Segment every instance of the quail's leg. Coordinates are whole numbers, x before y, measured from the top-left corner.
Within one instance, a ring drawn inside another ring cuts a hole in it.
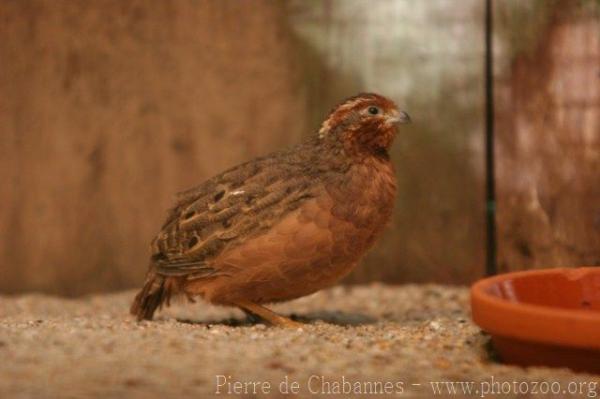
[[[290,328],[299,328],[303,327],[303,324],[294,321],[288,318],[281,316],[274,312],[260,305],[247,301],[239,301],[235,304],[246,312],[257,316],[275,326]]]
[[[239,308],[245,313],[247,322],[251,324],[255,324],[259,323],[263,321],[264,320],[255,314],[243,308]]]

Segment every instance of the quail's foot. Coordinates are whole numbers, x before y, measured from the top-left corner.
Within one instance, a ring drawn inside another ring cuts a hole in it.
[[[257,317],[268,322],[270,324],[274,326],[280,327],[298,329],[296,328],[301,328],[305,325],[278,314],[260,305],[247,301],[239,301],[235,304],[242,309],[249,317],[252,320],[253,317]]]

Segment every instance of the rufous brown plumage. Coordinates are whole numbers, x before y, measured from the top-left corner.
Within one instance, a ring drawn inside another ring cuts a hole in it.
[[[396,189],[394,171],[387,154],[400,124],[409,121],[408,115],[400,111],[391,100],[376,94],[366,93],[349,98],[333,109],[315,136],[295,147],[252,160],[232,168],[179,195],[178,201],[152,244],[152,254],[145,284],[133,303],[130,311],[140,319],[151,319],[156,309],[169,301],[172,295],[183,294],[189,298],[200,297],[214,304],[236,306],[275,325],[296,326],[296,322],[267,310],[262,304],[288,300],[310,294],[331,285],[351,271],[379,235],[391,216]]]

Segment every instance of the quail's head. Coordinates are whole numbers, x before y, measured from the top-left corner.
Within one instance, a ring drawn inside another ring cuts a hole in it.
[[[318,134],[322,139],[341,142],[347,150],[362,152],[368,152],[386,150],[390,147],[398,130],[398,125],[410,122],[410,118],[406,112],[400,111],[395,103],[389,99],[380,95],[371,93],[363,93],[346,100],[334,108],[321,126]]]

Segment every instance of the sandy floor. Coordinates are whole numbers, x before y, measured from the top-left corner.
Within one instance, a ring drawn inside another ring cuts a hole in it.
[[[492,354],[487,348],[488,337],[470,322],[467,289],[433,286],[413,286],[391,287],[375,285],[367,287],[337,288],[273,308],[285,314],[292,314],[309,323],[301,330],[286,330],[245,323],[241,311],[202,304],[175,306],[159,314],[156,321],[136,323],[126,312],[134,292],[91,297],[79,300],[67,300],[38,295],[0,298],[0,398],[151,397],[199,397],[217,393],[239,396],[243,393],[258,396],[290,396],[296,389],[303,397],[318,393],[326,395],[350,389],[355,397],[379,391],[378,397],[433,397],[437,387],[444,393],[449,385],[430,383],[445,381],[474,381],[472,396],[480,397],[488,390],[511,390],[511,394],[493,397],[517,397],[515,389],[541,390],[543,381],[561,385],[561,392],[579,390],[577,395],[561,394],[553,397],[593,397],[588,384],[600,381],[600,377],[540,368],[524,369],[501,365],[491,360]],[[528,386],[514,387],[513,381],[531,381]],[[469,386],[456,384],[457,392]]]

